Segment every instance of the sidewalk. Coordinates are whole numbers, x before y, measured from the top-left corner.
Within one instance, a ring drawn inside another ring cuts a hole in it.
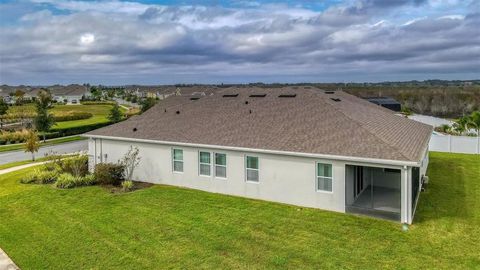
[[[0,270],[15,270],[20,269],[15,264],[1,248],[0,249]]]
[[[50,161],[42,161],[44,162],[39,162],[31,163],[14,167],[9,168],[2,170],[0,170],[0,175],[1,175],[15,171],[30,167],[43,164]],[[0,270],[4,270],[1,268],[0,266]]]

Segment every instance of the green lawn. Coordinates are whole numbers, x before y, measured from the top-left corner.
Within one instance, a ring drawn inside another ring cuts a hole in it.
[[[414,223],[406,233],[397,223],[369,218],[228,196],[160,185],[124,194],[113,194],[101,187],[88,187],[69,190],[57,190],[49,186],[19,184],[19,179],[26,171],[0,176],[0,245],[22,269],[163,269],[167,268],[194,269],[200,268],[291,269],[480,269],[480,156],[470,155],[432,153],[429,170],[430,184],[428,191],[421,194],[418,211]]]
[[[86,119],[69,121],[59,122],[54,126],[53,126],[52,130],[75,127],[92,124],[99,123],[104,123],[109,122],[107,117],[112,107],[111,105],[58,105],[51,109],[52,113],[64,111],[89,112],[94,115],[90,118]]]
[[[68,137],[59,138],[47,140],[45,143],[41,140],[41,146],[46,146],[59,144],[87,139],[85,137],[77,136],[70,136]],[[14,144],[10,145],[1,145],[0,148],[0,153],[2,152],[20,150],[24,150],[24,144]]]

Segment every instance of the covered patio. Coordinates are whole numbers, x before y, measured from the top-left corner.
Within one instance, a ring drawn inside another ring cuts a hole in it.
[[[392,220],[399,221],[401,217],[401,171],[397,169],[380,168],[363,166],[347,165],[346,172],[346,212],[361,214]]]

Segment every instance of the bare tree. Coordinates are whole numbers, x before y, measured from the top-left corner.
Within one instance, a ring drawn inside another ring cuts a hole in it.
[[[130,146],[129,150],[128,151],[125,155],[120,161],[119,163],[124,166],[125,170],[125,174],[126,180],[131,180],[133,173],[134,169],[139,165],[141,159],[139,156],[139,151],[138,147],[134,146]]]

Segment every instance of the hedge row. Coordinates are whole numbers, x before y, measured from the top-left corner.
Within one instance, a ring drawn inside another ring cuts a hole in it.
[[[112,124],[111,122],[107,122],[103,123],[98,123],[68,128],[53,129],[52,131],[45,134],[45,139],[51,139],[68,136],[81,134]],[[28,132],[26,129],[21,131],[7,132],[0,132],[0,145],[19,143],[25,142],[27,137]],[[43,139],[43,135],[39,134],[40,139]]]
[[[4,145],[8,143],[13,144],[17,143],[21,143],[25,142],[28,136],[28,130],[24,129],[25,130],[10,132],[8,131],[0,133],[0,145]]]
[[[52,114],[56,122],[70,121],[75,120],[81,120],[90,118],[94,115],[93,114],[86,112],[67,111],[69,112],[57,112]],[[17,113],[9,114],[5,115],[1,117],[4,121],[4,123],[9,123],[17,121],[20,119],[27,119],[27,118],[31,119],[37,116],[36,112],[29,112],[21,115]]]
[[[112,124],[111,122],[105,122],[103,123],[98,123],[80,126],[76,127],[64,128],[54,128],[51,130],[53,131],[46,134],[46,139],[50,139],[67,136],[82,134],[102,127]]]
[[[54,118],[56,122],[70,121],[77,120],[81,120],[90,118],[94,115],[93,114],[86,112],[70,112],[66,113],[57,115],[54,114]]]
[[[114,101],[81,101],[80,103],[83,105],[113,105],[117,103]]]

